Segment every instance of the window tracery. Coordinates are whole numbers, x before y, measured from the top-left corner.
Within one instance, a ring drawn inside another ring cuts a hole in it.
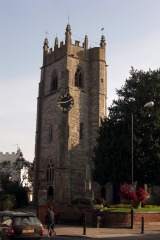
[[[58,72],[54,71],[51,78],[50,90],[53,91],[57,90],[58,88],[58,78],[57,73]]]
[[[81,88],[83,88],[84,83],[83,82],[83,74],[81,69],[79,68],[78,68],[75,74],[75,86]]]
[[[53,184],[54,180],[54,168],[53,164],[48,164],[46,171],[46,178],[47,184]]]

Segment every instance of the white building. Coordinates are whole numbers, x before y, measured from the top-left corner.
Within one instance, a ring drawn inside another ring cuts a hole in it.
[[[7,153],[0,152],[0,176],[5,175],[3,176],[8,176],[10,180],[14,182],[18,182],[21,186],[26,187],[28,188],[30,193],[32,193],[32,182],[30,176],[31,173],[30,173],[32,165],[33,164],[27,161],[23,158],[23,155],[20,149],[18,149],[17,152],[13,152],[11,153],[5,152]],[[32,200],[32,194],[29,194],[29,199]]]

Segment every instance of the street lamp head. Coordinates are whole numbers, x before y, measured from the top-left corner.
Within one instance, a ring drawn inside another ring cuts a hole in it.
[[[154,102],[152,101],[148,102],[144,105],[144,108],[152,108],[154,106]]]

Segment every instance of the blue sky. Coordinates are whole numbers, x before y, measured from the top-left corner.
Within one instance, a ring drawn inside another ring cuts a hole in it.
[[[108,65],[108,105],[110,105],[115,95],[115,88],[120,88],[129,74],[130,67],[132,66],[138,69],[142,69],[146,70],[159,68],[160,64],[160,0],[153,0],[78,0],[0,0],[0,94],[0,151],[16,151],[16,143],[21,147],[25,157],[32,162],[34,155],[35,131],[36,121],[36,102],[38,90],[38,84],[40,77],[40,67],[42,63],[42,44],[45,36],[45,32],[48,32],[48,38],[51,46],[56,35],[62,40],[64,39],[64,31],[69,18],[72,30],[73,40],[83,40],[85,34],[89,34],[89,47],[98,46],[101,35],[100,29],[104,26],[104,32],[107,42],[107,53],[106,58]]]

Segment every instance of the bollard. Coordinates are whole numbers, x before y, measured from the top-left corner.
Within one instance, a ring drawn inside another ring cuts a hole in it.
[[[133,229],[134,221],[134,211],[132,207],[131,209],[131,229]]]
[[[144,234],[144,216],[142,216],[141,221],[141,234]]]
[[[85,212],[82,216],[83,220],[83,235],[86,235],[86,217]]]
[[[100,228],[101,218],[101,216],[97,216],[97,228]]]

